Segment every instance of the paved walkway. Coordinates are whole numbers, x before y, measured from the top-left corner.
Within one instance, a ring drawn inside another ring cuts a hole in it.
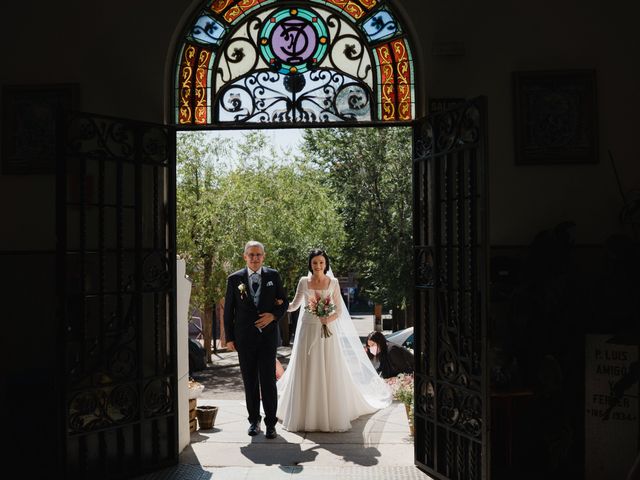
[[[352,423],[352,430],[344,433],[299,433],[287,432],[278,426],[278,438],[269,441],[262,434],[255,437],[249,437],[246,432],[247,427],[246,410],[243,402],[234,400],[210,400],[199,399],[198,405],[218,405],[218,412],[213,430],[198,430],[191,435],[191,443],[180,456],[180,462],[204,472],[212,473],[212,477],[195,477],[228,480],[255,478],[262,480],[293,478],[302,479],[326,479],[332,475],[352,479],[425,479],[429,478],[413,466],[413,439],[410,435],[404,405],[395,402],[389,407],[374,414],[361,417]]]
[[[244,400],[244,392],[236,353],[222,350],[217,353],[212,354],[210,367],[205,370],[193,373],[193,378],[205,386],[201,399],[229,399]],[[351,315],[357,333],[363,341],[374,328],[374,315]],[[291,351],[291,347],[278,347],[278,358],[286,368]]]
[[[262,480],[324,480],[331,477],[349,480],[379,479],[383,480],[431,480],[413,465],[414,447],[404,406],[397,402],[385,409],[355,420],[350,431],[342,433],[290,433],[277,426],[278,438],[268,441],[263,434],[250,438],[246,432],[248,425],[242,385],[236,353],[223,351],[213,355],[211,367],[192,376],[206,387],[198,399],[198,405],[214,405],[219,408],[212,430],[197,430],[191,434],[191,442],[180,455],[178,466],[143,477],[139,480],[198,480],[202,479],[227,480],[257,479]],[[372,318],[353,318],[359,335],[364,337],[373,329]],[[279,347],[278,356],[286,368],[290,353],[290,347]]]

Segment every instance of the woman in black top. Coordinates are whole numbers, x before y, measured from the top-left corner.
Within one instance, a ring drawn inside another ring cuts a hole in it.
[[[388,342],[382,333],[375,331],[368,335],[365,349],[374,366],[383,378],[389,378],[394,377],[401,373],[413,373],[414,369],[414,356],[407,348]]]

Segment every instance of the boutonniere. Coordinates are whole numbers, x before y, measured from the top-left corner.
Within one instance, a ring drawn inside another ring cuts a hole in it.
[[[273,282],[274,281],[268,281],[266,285],[267,287],[275,285],[273,283]]]
[[[245,284],[244,283],[240,283],[238,286],[238,289],[240,293],[240,298],[243,299],[246,297],[247,288]]]

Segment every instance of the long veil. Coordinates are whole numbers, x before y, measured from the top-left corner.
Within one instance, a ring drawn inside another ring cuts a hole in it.
[[[345,364],[355,386],[370,405],[377,409],[385,408],[391,404],[392,400],[391,390],[387,384],[377,373],[366,353],[341,294],[338,291],[341,304],[341,313],[337,320],[330,323],[329,327],[333,335],[337,336],[345,360]],[[306,354],[300,346],[300,342],[294,342],[288,367],[278,382],[278,391],[282,392],[287,389],[290,375],[295,368],[297,356]],[[338,283],[330,269],[327,273],[332,282]]]

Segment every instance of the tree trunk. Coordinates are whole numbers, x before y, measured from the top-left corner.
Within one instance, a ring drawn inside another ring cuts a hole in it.
[[[403,310],[399,308],[394,308],[392,312],[392,322],[393,328],[392,326],[393,331],[404,329],[406,324],[406,309]]]
[[[413,326],[414,326],[414,307],[412,303],[407,303],[407,306],[405,310],[406,316],[406,326],[407,328]]]
[[[374,331],[376,331],[380,332],[383,330],[382,321],[382,305],[376,303],[374,306]]]
[[[209,255],[203,258],[203,295],[205,299],[203,325],[203,344],[206,354],[207,363],[210,363],[211,359],[212,344],[213,322],[213,305],[210,304],[207,293],[211,291],[212,259]]]
[[[220,340],[220,346],[225,349],[226,345],[226,333],[224,327],[224,298],[223,298],[217,302],[216,307],[216,323],[218,331],[218,335]]]
[[[212,343],[215,342],[215,338],[213,338],[213,323],[215,315],[213,305],[206,305],[204,310],[203,331],[204,343],[204,347],[206,354],[207,363],[211,362]]]

